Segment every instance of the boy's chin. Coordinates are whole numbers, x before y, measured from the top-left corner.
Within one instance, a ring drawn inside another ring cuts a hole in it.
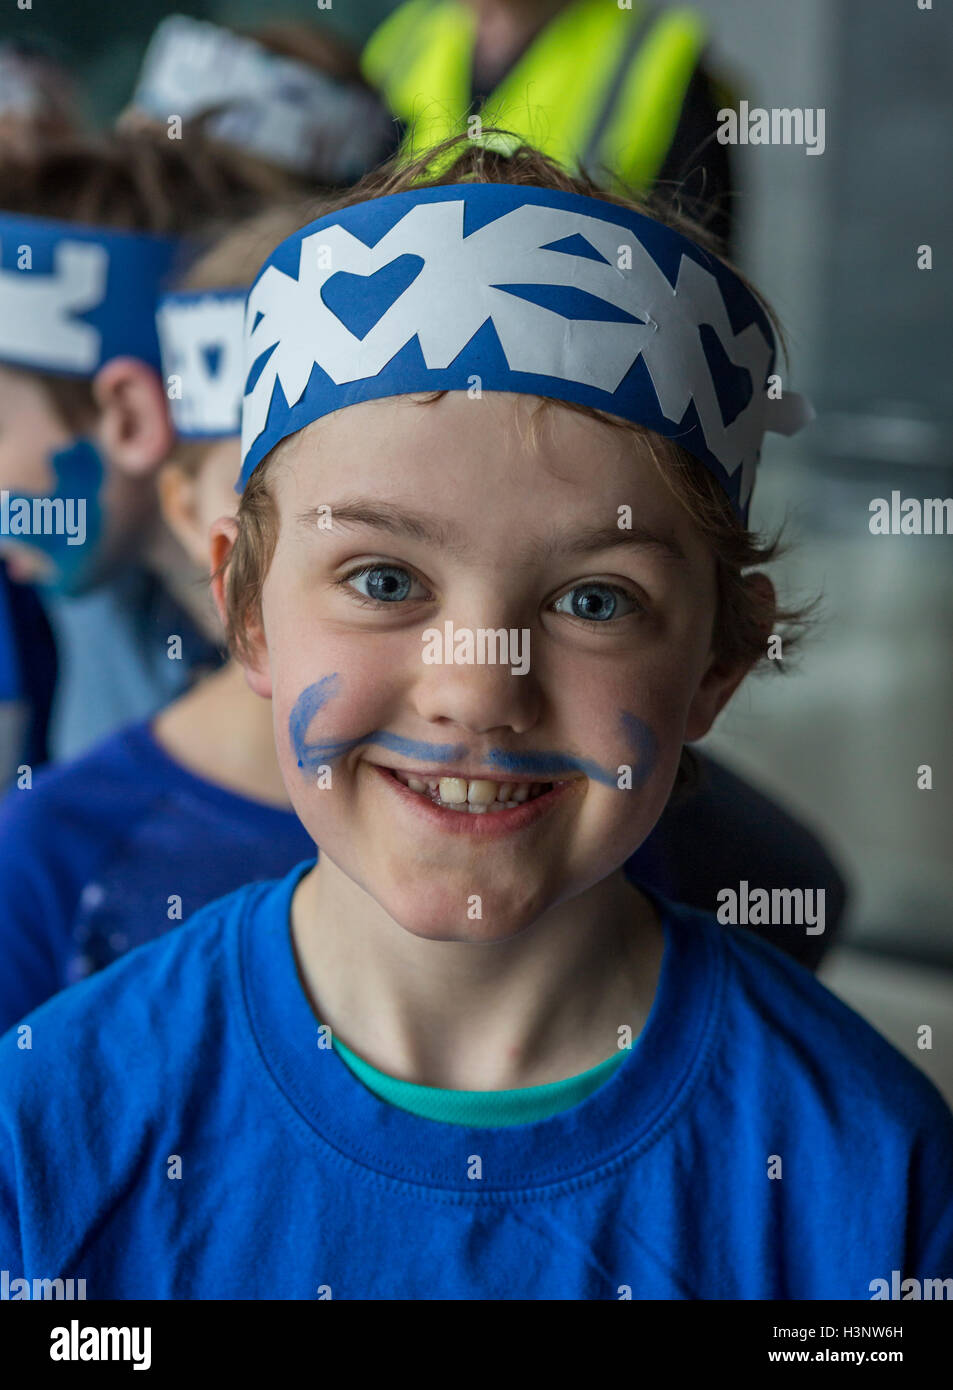
[[[487,944],[511,939],[528,927],[545,909],[544,902],[516,905],[497,889],[482,895],[476,887],[471,893],[457,894],[429,890],[418,883],[411,892],[403,885],[391,893],[378,895],[378,901],[391,918],[405,931],[421,940]]]

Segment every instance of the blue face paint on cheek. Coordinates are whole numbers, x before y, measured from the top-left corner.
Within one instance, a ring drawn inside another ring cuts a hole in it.
[[[641,788],[652,774],[657,764],[659,749],[657,736],[647,723],[631,713],[622,712],[621,723],[627,742],[636,755],[636,760],[632,767],[632,788]]]
[[[312,765],[312,757],[314,750],[319,745],[308,745],[307,740],[308,728],[315,714],[331,699],[337,695],[340,685],[338,673],[332,673],[304,689],[299,696],[289,716],[289,735],[299,768],[304,768]]]
[[[5,497],[0,522],[3,534],[46,555],[55,566],[52,574],[38,581],[47,589],[58,594],[73,595],[83,592],[94,572],[103,528],[100,496],[105,472],[103,461],[96,447],[88,439],[77,439],[72,445],[53,454],[50,459],[54,480],[52,492],[38,495],[18,493]]]
[[[604,767],[593,760],[556,752],[521,754],[495,748],[488,754],[487,763],[504,773],[526,776],[548,781],[566,772],[576,771],[601,784],[615,788],[619,787],[618,769]],[[621,725],[627,742],[636,752],[636,761],[632,768],[632,787],[639,788],[647,781],[657,763],[658,745],[654,732],[644,721],[626,711],[621,714]]]
[[[466,751],[466,744],[435,744],[407,739],[384,731],[373,731],[352,739],[309,743],[307,737],[309,727],[313,718],[329,701],[340,693],[340,678],[336,672],[302,690],[289,716],[289,736],[299,769],[313,770],[323,764],[328,764],[363,744],[375,744],[406,757],[429,762],[444,762],[463,757]]]

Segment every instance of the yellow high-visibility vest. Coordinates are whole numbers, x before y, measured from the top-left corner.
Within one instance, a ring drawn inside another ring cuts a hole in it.
[[[601,182],[643,189],[656,179],[674,137],[686,92],[707,38],[704,23],[691,8],[656,11],[641,0],[631,0],[632,9],[621,8],[616,0],[574,0],[547,23],[477,113],[483,125],[497,125],[530,142],[571,170],[583,165]],[[451,135],[466,132],[471,103],[470,79],[476,16],[458,0],[404,0],[373,33],[362,54],[362,71],[408,128],[401,154],[409,159]]]

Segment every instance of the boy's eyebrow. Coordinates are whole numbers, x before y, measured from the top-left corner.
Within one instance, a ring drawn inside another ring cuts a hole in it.
[[[376,499],[350,498],[329,505],[332,523],[360,525],[395,535],[402,535],[450,552],[464,553],[467,548],[467,539],[462,529],[451,522],[422,514]],[[634,520],[624,529],[616,523],[583,527],[572,526],[550,534],[546,541],[535,543],[531,548],[531,556],[534,561],[553,555],[579,555],[620,546],[657,550],[666,558],[686,562],[687,557],[673,535],[660,534]],[[322,514],[318,506],[298,514],[297,523],[306,528],[315,527]]]
[[[404,535],[438,548],[462,551],[467,547],[464,532],[452,523],[409,511],[399,506],[376,499],[348,498],[340,502],[329,504],[332,526],[338,523],[364,526],[396,535]],[[297,517],[298,524],[306,528],[312,528],[321,517],[321,507],[307,509]]]
[[[545,548],[562,554],[577,555],[622,546],[657,550],[666,558],[687,562],[687,557],[673,535],[658,533],[633,519],[624,529],[616,522],[584,528],[575,528],[553,535]]]

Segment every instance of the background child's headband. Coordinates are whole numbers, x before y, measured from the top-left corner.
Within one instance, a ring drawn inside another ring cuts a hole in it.
[[[160,122],[175,114],[185,121],[210,112],[206,134],[294,172],[331,185],[348,185],[396,149],[399,137],[393,121],[378,97],[362,84],[337,79],[302,62],[273,53],[254,40],[208,22],[174,14],[160,23],[149,45],[131,105]]]
[[[175,264],[182,245],[174,239],[140,233],[90,227],[52,219],[39,219],[0,212],[0,362],[45,372],[92,378],[106,362],[120,356],[131,356],[159,369],[160,362],[154,311],[160,286]]]
[[[612,203],[567,192],[498,183],[429,186],[365,202],[320,218],[284,241],[267,260],[250,293],[246,315],[241,489],[255,467],[279,441],[326,414],[366,400],[426,390],[468,390],[478,377],[481,389],[535,394],[597,407],[671,438],[702,461],[723,485],[739,517],[744,520],[765,430],[792,433],[811,417],[805,401],[785,391],[782,401],[768,399],[768,379],[775,367],[775,337],[761,305],[738,277],[695,243],[653,219]]]
[[[243,380],[242,336],[247,288],[169,293],[161,298],[156,317],[171,415],[178,434],[183,439],[210,439],[240,435]]]

